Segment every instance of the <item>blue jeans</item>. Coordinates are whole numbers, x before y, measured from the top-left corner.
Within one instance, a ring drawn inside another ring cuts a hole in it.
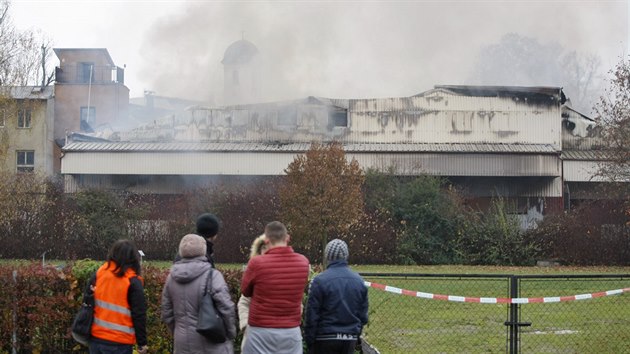
[[[107,344],[99,342],[91,341],[89,343],[89,353],[92,354],[133,354],[133,346],[128,344]]]

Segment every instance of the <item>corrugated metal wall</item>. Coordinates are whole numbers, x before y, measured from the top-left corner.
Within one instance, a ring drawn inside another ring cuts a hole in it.
[[[190,152],[131,152],[123,153],[107,152],[77,153],[67,152],[63,159],[62,174],[113,174],[177,175],[280,175],[297,154],[292,152],[260,153]],[[391,166],[395,167],[400,175],[415,175],[426,174],[446,176],[560,176],[559,159],[554,155],[494,154],[450,154],[428,153],[419,154],[407,153],[347,153],[347,159],[355,158],[363,168],[386,169]]]
[[[100,174],[123,175],[128,174],[153,175],[280,175],[297,154],[293,153],[254,153],[190,152],[171,153],[167,152],[146,153],[138,152],[117,153],[113,152],[92,153],[66,153],[63,159],[62,174]]]
[[[560,106],[543,106],[520,103],[508,98],[460,96],[437,91],[425,96],[419,96],[404,98],[357,100],[350,100],[349,112],[351,124],[350,131],[344,142],[413,142],[488,142],[534,144],[551,144],[559,150],[561,141],[559,120],[561,113]]]
[[[600,168],[599,164],[602,163],[597,161],[589,161],[567,160],[563,160],[563,172],[564,180],[568,182],[589,182],[604,181],[604,178],[596,175]]]
[[[348,153],[348,158],[356,158],[362,167],[366,168],[370,167],[385,170],[392,165],[398,173],[404,175],[419,175],[423,174],[447,176],[560,176],[560,165],[558,157],[554,155],[480,154],[448,154],[432,153],[414,154],[394,153],[380,154],[362,154]]]

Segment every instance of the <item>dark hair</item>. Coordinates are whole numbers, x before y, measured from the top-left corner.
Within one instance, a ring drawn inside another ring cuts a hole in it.
[[[199,215],[196,221],[196,233],[201,236],[205,238],[209,238],[215,236],[219,232],[220,226],[220,220],[214,215],[209,213],[206,213]]]
[[[282,241],[286,238],[287,232],[285,225],[278,221],[274,221],[267,224],[265,228],[265,234],[268,239],[273,243],[275,242]]]
[[[113,261],[117,267],[113,271],[117,277],[122,277],[129,268],[133,269],[139,276],[141,272],[140,261],[140,256],[137,248],[133,242],[129,240],[123,239],[115,242],[109,250],[107,258],[108,268]]]

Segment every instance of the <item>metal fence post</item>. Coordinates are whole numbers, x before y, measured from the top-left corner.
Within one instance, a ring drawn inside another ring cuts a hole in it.
[[[531,322],[520,322],[519,309],[519,304],[511,303],[510,306],[510,317],[509,321],[505,322],[505,325],[509,327],[509,339],[508,352],[511,354],[515,354],[519,353],[519,327],[524,326],[531,326]],[[510,298],[519,298],[519,291],[518,287],[519,277],[514,275],[510,276]]]

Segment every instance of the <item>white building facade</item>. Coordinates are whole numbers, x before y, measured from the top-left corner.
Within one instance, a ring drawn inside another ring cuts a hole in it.
[[[446,177],[461,188],[467,197],[482,205],[498,195],[515,200],[519,213],[541,215],[550,210],[561,210],[565,204],[564,145],[570,145],[571,151],[592,151],[598,144],[594,122],[565,105],[566,99],[561,88],[549,87],[439,86],[432,90],[410,97],[375,99],[332,99],[313,97],[295,101],[213,108],[196,107],[179,116],[166,119],[120,135],[120,141],[102,142],[74,142],[65,146],[62,167],[68,192],[95,187],[121,189],[143,193],[180,193],[185,187],[202,185],[220,176],[280,176],[295,156],[308,150],[312,142],[341,142],[349,159],[355,158],[363,168],[393,169],[396,174],[409,176],[426,174]],[[598,161],[583,159],[567,161],[567,169],[573,164],[584,165]]]

